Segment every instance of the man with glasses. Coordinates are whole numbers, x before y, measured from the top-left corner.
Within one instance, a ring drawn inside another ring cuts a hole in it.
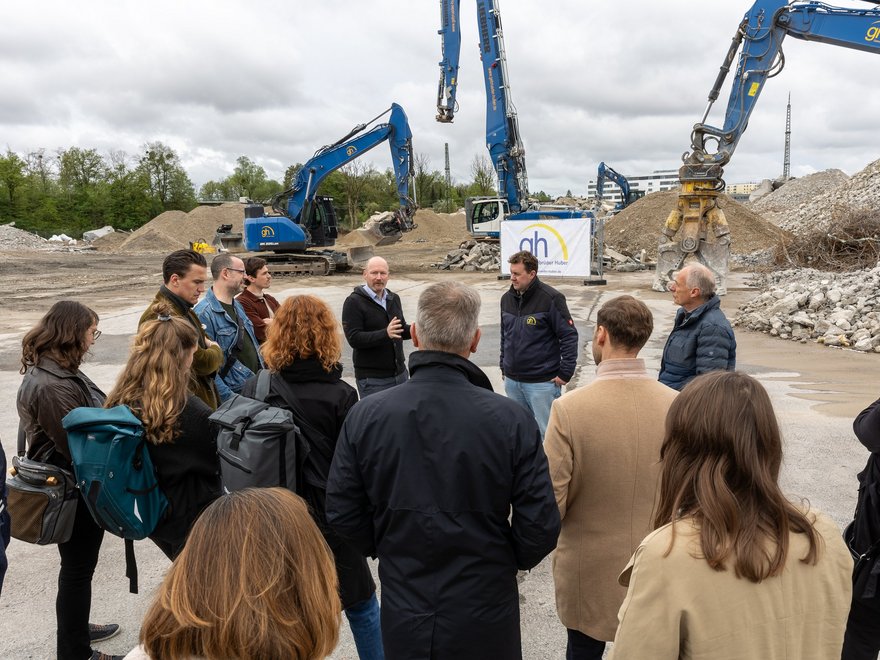
[[[172,313],[190,322],[199,334],[199,341],[190,371],[189,389],[213,410],[218,407],[220,399],[214,380],[214,375],[221,367],[224,361],[224,354],[219,345],[207,337],[202,322],[193,310],[205,288],[207,277],[207,263],[203,255],[192,250],[176,250],[164,259],[162,269],[164,283],[147,309],[140,318],[139,325],[157,317],[152,307],[159,302],[166,302],[171,305]]]
[[[242,290],[245,273],[244,262],[239,258],[223,252],[211,261],[213,285],[206,293],[204,299],[196,305],[195,311],[209,336],[219,343],[224,355],[224,362],[215,379],[221,401],[225,401],[234,393],[239,393],[245,381],[264,366],[258,347],[253,325],[235,296]]]

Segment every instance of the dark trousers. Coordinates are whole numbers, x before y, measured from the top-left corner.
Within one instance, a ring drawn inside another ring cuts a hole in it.
[[[567,628],[568,640],[566,651],[566,660],[601,660],[605,651],[606,642],[595,639],[579,631]]]
[[[56,602],[57,636],[57,660],[85,660],[92,655],[88,628],[91,600],[91,584],[104,532],[93,520],[81,497],[78,503],[72,535],[69,541],[58,545],[61,561]]]
[[[844,640],[842,655],[842,660],[876,660],[880,651],[880,596],[869,600],[853,598],[847,624]]]

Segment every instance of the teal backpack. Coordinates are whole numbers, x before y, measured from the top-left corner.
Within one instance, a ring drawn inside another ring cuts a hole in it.
[[[168,506],[168,501],[158,484],[155,470],[148,451],[142,423],[127,406],[121,405],[111,408],[79,407],[74,409],[63,418],[62,423],[67,433],[68,445],[78,486],[92,516],[100,527],[126,540],[126,575],[131,580],[131,593],[137,593],[137,568],[134,560],[133,541],[145,538],[151,534],[162,519]]]

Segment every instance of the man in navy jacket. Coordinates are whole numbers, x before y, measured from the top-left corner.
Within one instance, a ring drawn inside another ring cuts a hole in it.
[[[507,396],[517,401],[533,413],[543,436],[546,430],[553,401],[561,396],[561,389],[573,376],[577,362],[578,334],[568,309],[564,295],[537,279],[538,259],[528,251],[520,251],[509,257],[511,288],[501,298],[500,363]]]
[[[681,269],[669,286],[674,302],[680,306],[675,319],[674,326],[667,340],[663,353],[659,375],[659,382],[679,391],[696,376],[714,370],[735,370],[736,342],[732,327],[720,307],[720,299],[715,293],[715,279],[711,270],[699,263],[692,263]]]

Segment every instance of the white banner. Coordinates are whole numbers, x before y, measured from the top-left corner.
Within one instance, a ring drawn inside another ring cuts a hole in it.
[[[591,220],[587,218],[557,220],[506,220],[501,223],[501,272],[509,276],[509,265],[507,261],[512,254],[524,250],[531,252],[539,261],[539,276],[590,277],[591,233]]]

